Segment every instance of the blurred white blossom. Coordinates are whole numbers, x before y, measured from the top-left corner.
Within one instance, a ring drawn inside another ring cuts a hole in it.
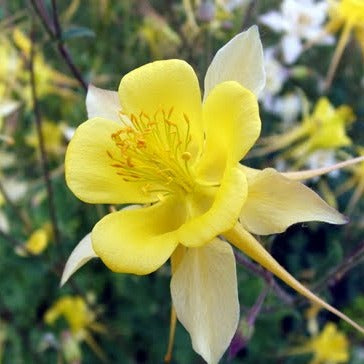
[[[319,38],[318,43],[323,44],[330,44],[334,41],[331,35],[322,36],[323,30],[323,24],[326,18],[328,9],[328,2],[324,1],[316,2],[312,0],[283,0],[280,11],[271,11],[260,16],[260,22],[275,31],[284,33],[281,43],[284,61],[288,64],[294,63],[303,51],[303,41],[307,41],[314,40]]]

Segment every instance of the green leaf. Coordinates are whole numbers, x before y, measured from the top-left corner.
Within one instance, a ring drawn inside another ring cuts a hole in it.
[[[65,40],[82,37],[95,37],[95,35],[94,31],[86,27],[80,27],[76,26],[78,27],[72,27],[67,29],[63,31],[62,38],[64,40]]]

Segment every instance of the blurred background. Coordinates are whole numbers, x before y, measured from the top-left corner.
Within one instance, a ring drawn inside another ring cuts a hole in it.
[[[0,363],[162,363],[167,348],[171,302],[169,289],[170,269],[168,265],[145,277],[112,273],[99,260],[91,261],[62,288],[58,285],[65,262],[74,247],[110,209],[105,205],[88,205],[78,200],[67,188],[64,178],[64,156],[67,145],[76,127],[86,120],[85,98],[88,83],[110,90],[117,90],[121,77],[136,67],[157,59],[179,58],[191,63],[203,87],[204,74],[216,51],[235,35],[257,23],[265,51],[267,85],[259,100],[263,128],[261,140],[245,162],[249,166],[262,168],[273,167],[281,171],[322,167],[364,154],[364,6],[359,0],[354,14],[363,13],[353,20],[340,6],[340,1],[208,0],[148,0],[113,1],[0,0]],[[330,314],[316,308],[249,261],[237,266],[242,318],[234,345],[221,362],[242,363],[364,363],[364,340],[362,336]],[[345,227],[313,223],[293,226],[282,234],[260,239],[273,256],[298,279],[332,304],[364,325],[364,217],[364,163],[310,181],[309,185],[333,206],[349,216],[350,222]],[[177,327],[172,364],[204,363],[192,349],[190,338],[180,323]]]

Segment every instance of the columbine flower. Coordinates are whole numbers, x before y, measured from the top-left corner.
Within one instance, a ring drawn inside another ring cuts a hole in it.
[[[296,166],[298,167],[308,162],[312,158],[313,167],[317,162],[317,166],[322,167],[327,164],[320,164],[319,155],[312,157],[318,151],[328,151],[332,154],[335,150],[353,143],[346,133],[346,129],[348,125],[355,120],[355,116],[351,108],[345,104],[335,109],[326,97],[322,97],[317,102],[311,114],[305,116],[300,124],[284,134],[265,138],[261,149],[257,149],[252,155],[264,155],[293,145],[292,149],[288,151],[286,156],[288,156],[296,161]],[[332,161],[332,158],[322,158],[321,161]]]
[[[59,318],[63,317],[67,322],[70,332],[63,332],[63,341],[69,349],[69,344],[76,345],[84,340],[98,356],[104,361],[106,356],[93,338],[91,334],[92,331],[101,333],[105,332],[105,327],[102,325],[96,322],[96,316],[95,312],[91,310],[85,300],[80,296],[63,296],[56,301],[46,312],[44,316],[44,321],[49,325],[53,325]]]
[[[289,354],[296,354],[313,353],[313,358],[309,364],[332,364],[347,363],[349,360],[349,343],[347,338],[344,333],[340,332],[334,323],[328,323],[318,335],[308,340],[305,344],[300,347],[289,350]]]
[[[78,127],[68,147],[65,164],[67,184],[77,197],[88,203],[139,204],[133,207],[114,212],[102,218],[73,251],[65,267],[62,283],[77,269],[93,257],[99,257],[112,271],[142,275],[155,271],[171,257],[172,269],[171,294],[177,316],[191,336],[193,348],[209,363],[216,363],[227,348],[236,330],[239,319],[239,308],[235,261],[232,248],[223,238],[229,241],[301,293],[341,317],[345,316],[314,295],[284,270],[253,236],[278,233],[297,222],[315,220],[338,224],[346,223],[346,218],[329,206],[316,194],[302,184],[289,179],[272,169],[254,170],[238,164],[259,136],[261,126],[256,96],[264,85],[263,53],[257,27],[252,28],[235,37],[216,54],[205,76],[205,91],[202,104],[197,77],[190,66],[182,60],[159,61],[145,65],[122,77],[118,93],[90,87],[86,102],[90,119]],[[301,178],[295,173],[292,178]]]
[[[326,34],[337,32],[342,27],[342,32],[338,41],[336,49],[330,65],[324,87],[327,89],[330,86],[343,52],[349,40],[352,33],[354,33],[359,42],[359,43],[364,53],[364,2],[361,0],[331,0],[330,3],[331,6],[329,12],[331,18],[325,27]],[[317,38],[321,40],[321,37]]]
[[[47,247],[52,237],[52,228],[50,224],[46,223],[42,227],[37,229],[33,231],[25,243],[21,246],[17,246],[15,250],[18,255],[23,256],[28,256],[28,254],[35,255],[40,255]]]
[[[289,64],[294,63],[303,51],[303,45],[302,41],[307,41],[315,39],[323,33],[322,26],[326,17],[328,6],[327,1],[322,1],[316,2],[312,0],[284,0],[281,5],[281,11],[271,11],[260,16],[260,22],[275,31],[284,33],[281,43],[284,61]],[[326,35],[318,41],[322,44],[328,44],[332,43],[332,37]]]

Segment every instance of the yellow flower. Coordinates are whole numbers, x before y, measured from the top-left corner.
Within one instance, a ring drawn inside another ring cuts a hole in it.
[[[40,255],[47,247],[51,238],[52,233],[50,224],[45,224],[44,226],[32,232],[30,236],[24,244],[16,247],[15,252],[19,255],[25,257],[29,255],[29,254],[34,255]]]
[[[296,160],[298,165],[305,163],[314,152],[325,150],[335,150],[353,143],[346,133],[347,125],[355,120],[355,116],[351,108],[346,105],[342,105],[335,109],[326,97],[321,97],[316,104],[311,114],[304,117],[301,124],[284,134],[266,138],[263,142],[263,148],[255,150],[255,155],[262,155],[282,149],[289,146],[293,146],[286,154],[290,157]]]
[[[255,170],[238,164],[259,137],[261,125],[256,95],[264,88],[264,73],[262,47],[257,28],[253,27],[234,38],[217,53],[206,74],[204,96],[202,103],[197,76],[185,61],[175,60],[159,61],[145,65],[125,75],[120,82],[118,93],[90,87],[86,101],[89,119],[78,128],[67,149],[65,167],[67,185],[77,197],[88,203],[138,204],[105,216],[79,244],[72,253],[65,267],[62,284],[75,270],[97,255],[112,271],[142,275],[155,271],[171,257],[172,269],[171,293],[174,307],[178,318],[190,333],[193,347],[208,363],[216,363],[224,353],[236,330],[239,320],[239,312],[235,260],[231,246],[219,237],[223,237],[282,279],[302,294],[355,325],[352,321],[310,292],[284,270],[253,236],[280,233],[294,223],[315,220],[338,224],[346,223],[346,219],[301,183],[288,179],[273,169]]]
[[[85,330],[93,323],[95,319],[95,315],[88,307],[88,306],[82,297],[78,296],[63,296],[54,303],[51,308],[46,311],[44,318],[44,320],[47,324],[52,325],[60,318],[63,317],[67,322],[71,332],[81,338],[83,338],[85,334]]]
[[[364,4],[363,0],[331,0],[330,16],[331,18],[326,26],[326,31],[332,33],[337,32],[341,27],[343,29],[340,37],[326,78],[325,87],[328,88],[331,84],[337,67],[341,58],[343,52],[347,44],[352,33],[354,32],[358,40],[364,55],[363,41],[362,43],[364,27]]]
[[[107,361],[104,353],[92,336],[90,332],[106,333],[106,329],[103,325],[96,322],[96,315],[89,307],[85,300],[80,296],[73,296],[67,295],[58,299],[46,312],[44,316],[44,320],[48,325],[52,325],[61,318],[65,319],[71,332],[72,336],[66,340],[65,354],[71,350],[71,353],[74,353],[74,349],[78,347],[77,342],[85,341],[103,362]]]
[[[349,360],[349,343],[347,338],[344,333],[338,331],[336,325],[332,323],[326,324],[321,333],[317,336],[312,338],[305,344],[301,347],[291,350],[290,354],[313,353],[313,358],[310,362],[310,364],[332,364],[347,363]]]

